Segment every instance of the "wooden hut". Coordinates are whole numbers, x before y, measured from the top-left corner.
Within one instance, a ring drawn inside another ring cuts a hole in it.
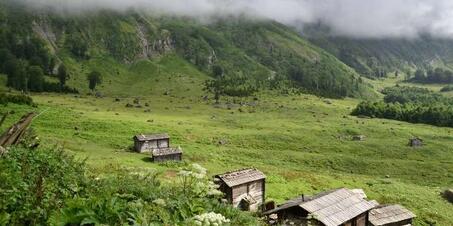
[[[423,146],[423,140],[419,138],[411,138],[409,141],[408,145],[411,147],[419,147]]]
[[[231,204],[235,207],[247,211],[252,211],[254,212],[260,210],[264,202],[265,198],[265,175],[261,171],[252,168],[248,168],[230,172],[223,174],[215,176],[215,182],[220,186],[219,190],[225,194],[225,199]]]
[[[443,192],[443,197],[444,195],[445,199],[451,203],[453,203],[453,189],[448,189]]]
[[[140,153],[152,153],[154,149],[170,148],[170,138],[168,134],[151,134],[147,135],[142,134],[134,136],[134,145],[135,151],[136,151]]]
[[[177,148],[165,148],[157,149],[153,150],[152,154],[152,158],[153,162],[157,162],[174,161],[182,161],[182,151],[179,147]]]
[[[309,222],[316,225],[335,226],[343,225],[346,226],[366,226],[368,221],[368,212],[377,205],[373,202],[363,199],[364,195],[348,189],[342,188],[336,190],[325,192],[309,197],[303,195],[287,202],[272,210],[265,212],[264,215],[276,215],[279,222],[283,225],[307,225]]]
[[[371,226],[399,226],[412,225],[412,221],[417,216],[410,211],[400,205],[382,205],[372,209],[369,213],[369,221]]]

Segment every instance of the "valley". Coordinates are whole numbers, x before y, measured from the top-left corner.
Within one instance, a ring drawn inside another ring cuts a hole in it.
[[[255,167],[267,174],[267,200],[283,201],[301,194],[311,194],[338,187],[363,188],[370,198],[381,202],[402,204],[417,213],[416,225],[426,225],[435,222],[440,225],[446,225],[453,220],[450,204],[440,196],[440,192],[453,183],[452,178],[453,167],[452,154],[453,140],[451,136],[453,129],[407,123],[389,120],[357,118],[349,115],[359,101],[355,99],[335,100],[321,98],[310,95],[296,95],[286,96],[271,92],[261,92],[254,98],[223,98],[221,105],[214,105],[212,100],[204,101],[201,86],[192,85],[190,94],[183,88],[172,87],[170,95],[164,95],[158,83],[149,87],[152,91],[149,95],[129,96],[120,91],[115,95],[99,98],[83,95],[32,94],[38,109],[10,104],[1,111],[15,111],[6,122],[12,122],[28,111],[43,112],[33,123],[33,128],[47,146],[57,145],[81,158],[86,158],[90,167],[100,173],[107,173],[111,168],[132,167],[153,169],[171,184],[178,168],[188,163],[198,163],[207,168],[210,175],[245,167]],[[173,145],[182,147],[184,151],[184,163],[155,164],[149,161],[149,155],[131,152],[132,136],[143,132],[166,132],[171,135]],[[408,138],[421,137],[427,143],[423,148],[413,148],[407,146]],[[138,96],[141,107],[126,108],[126,104],[132,104]],[[366,135],[365,141],[352,141],[353,135]]]
[[[453,221],[453,206],[441,193],[453,187],[453,147],[452,106],[453,52],[451,39],[422,34],[418,37],[374,37],[369,38],[334,36],[323,25],[303,27],[268,18],[258,18],[248,15],[217,15],[207,18],[150,13],[133,7],[129,10],[119,10],[111,6],[92,10],[70,11],[67,15],[52,5],[30,6],[28,1],[0,0],[0,116],[7,115],[0,131],[4,131],[29,112],[36,112],[30,131],[20,134],[27,138],[11,146],[0,147],[0,179],[7,182],[0,185],[0,225],[223,225],[265,225],[265,220],[258,214],[241,211],[225,203],[211,177],[229,171],[251,167],[265,174],[265,199],[279,204],[296,197],[304,197],[339,188],[363,189],[369,200],[387,204],[401,204],[417,215],[413,223],[417,226],[451,226]],[[135,153],[133,149],[133,135],[167,133],[171,136],[171,147],[183,149],[183,162],[153,163],[150,154]],[[389,92],[404,101],[385,102]],[[408,142],[416,137],[423,145],[412,148]],[[200,223],[207,216],[220,224]],[[364,110],[352,116],[360,106]],[[427,122],[431,125],[408,122]]]

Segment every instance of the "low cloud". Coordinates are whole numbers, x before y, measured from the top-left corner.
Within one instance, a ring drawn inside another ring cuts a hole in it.
[[[121,11],[132,9],[150,12],[154,14],[163,15],[188,16],[205,20],[215,17],[238,16],[248,16],[254,18],[262,18],[275,20],[289,25],[300,26],[304,24],[319,22],[331,28],[333,34],[361,38],[388,38],[392,37],[405,38],[411,38],[426,33],[438,37],[446,37],[453,38],[453,1],[449,0],[14,0],[24,3],[33,8],[50,8],[56,11],[68,13],[78,13],[86,11],[94,11],[103,9]]]

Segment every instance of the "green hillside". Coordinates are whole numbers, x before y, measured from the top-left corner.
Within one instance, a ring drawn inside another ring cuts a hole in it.
[[[310,42],[332,54],[346,64],[353,68],[359,73],[368,77],[382,77],[387,75],[387,73],[392,73],[398,70],[400,75],[412,71],[416,68],[443,67],[451,68],[453,60],[453,42],[447,39],[443,39],[426,36],[415,38],[354,38],[333,36],[329,35],[329,29],[321,25],[307,26],[304,30],[304,36],[308,38]]]
[[[266,173],[266,200],[279,203],[302,194],[310,195],[341,187],[364,189],[369,198],[385,204],[402,204],[417,215],[414,226],[444,226],[453,223],[452,205],[441,196],[441,192],[453,186],[453,129],[391,120],[351,116],[353,109],[365,98],[382,99],[381,89],[399,84],[427,87],[437,93],[442,87],[432,84],[403,84],[400,78],[370,80],[360,75],[373,76],[376,69],[388,72],[413,68],[417,65],[424,65],[431,55],[442,56],[437,63],[448,65],[448,51],[441,42],[365,41],[336,38],[305,38],[293,29],[272,21],[251,21],[244,18],[219,19],[207,24],[187,18],[157,17],[132,11],[123,13],[102,11],[73,15],[56,14],[49,11],[29,11],[6,0],[0,0],[0,93],[19,94],[21,89],[12,89],[7,86],[22,87],[25,92],[40,73],[52,92],[28,92],[38,106],[30,106],[11,103],[0,105],[0,114],[9,113],[4,124],[0,125],[1,132],[30,110],[41,114],[33,121],[32,129],[42,142],[37,152],[18,148],[11,158],[0,159],[1,174],[0,197],[0,225],[31,225],[56,223],[114,225],[189,225],[195,216],[212,211],[219,213],[231,220],[230,225],[259,225],[260,217],[233,209],[211,197],[206,192],[190,191],[178,172],[196,163],[206,168],[201,182],[203,186],[216,174],[246,167],[254,167]],[[131,152],[132,136],[142,133],[165,133],[170,134],[172,145],[183,148],[183,162],[155,164],[150,161],[149,155]],[[229,88],[217,104],[204,89],[205,81],[224,76]],[[64,64],[70,76],[64,87],[77,89],[78,93],[60,93],[58,70]],[[87,75],[94,71],[101,72],[102,82],[93,92],[88,89]],[[408,139],[418,137],[425,141],[424,147],[414,148],[408,146]],[[58,154],[59,148],[79,159],[87,159],[81,168],[73,158]],[[365,136],[364,141],[354,141],[353,136]],[[36,209],[35,195],[41,201]],[[40,189],[48,185],[51,189]]]
[[[150,88],[139,86],[151,77],[197,74],[200,81],[211,77],[213,66],[220,67],[228,79],[230,87],[236,87],[226,94],[237,96],[252,93],[245,91],[262,89],[295,90],[331,97],[366,96],[370,95],[370,89],[355,72],[331,55],[306,41],[292,29],[271,21],[221,20],[208,24],[204,24],[185,18],[161,17],[157,18],[136,12],[119,13],[108,11],[78,15],[64,16],[47,11],[28,11],[14,4],[3,4],[1,12],[3,51],[7,57],[11,55],[32,65],[39,61],[43,70],[52,76],[59,64],[63,63],[72,75],[69,85],[83,92],[87,91],[83,82],[84,76],[92,70],[98,70],[103,73],[107,82],[100,91],[115,93],[108,86],[115,83],[131,86],[137,86],[136,94],[150,91]],[[41,50],[40,42],[44,42],[49,51],[48,56]],[[22,52],[23,48],[29,49],[32,45],[38,52]],[[179,64],[169,65],[172,61],[164,60],[169,57],[176,60]],[[30,39],[35,36],[38,40]]]

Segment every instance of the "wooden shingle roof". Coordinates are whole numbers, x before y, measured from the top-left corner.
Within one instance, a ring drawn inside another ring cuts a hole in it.
[[[369,220],[372,225],[377,226],[400,222],[406,220],[411,219],[416,217],[416,215],[402,206],[400,205],[382,205],[384,206],[379,206],[374,209],[371,210],[369,214]]]
[[[243,169],[226,173],[225,174],[217,175],[216,178],[218,178],[226,184],[227,186],[232,187],[243,184],[259,180],[265,179],[265,175],[260,171],[256,169],[250,168],[246,168],[248,169]]]
[[[265,212],[262,214],[267,215],[273,214],[293,207],[294,207],[298,206],[305,202],[311,201],[320,197],[324,196],[333,192],[337,191],[339,189],[335,189],[337,190],[334,190],[323,192],[313,196],[302,196],[302,195],[296,198],[290,200],[281,205],[280,205],[276,208]]]
[[[337,226],[342,224],[375,207],[375,204],[366,200],[362,198],[360,194],[355,193],[350,190],[342,188],[330,193],[310,201],[300,204],[300,207],[304,209],[314,216],[314,218],[321,222],[327,226]]]
[[[142,134],[134,136],[134,140],[135,139],[139,141],[148,141],[155,140],[168,139],[170,138],[168,134],[151,134],[143,135],[145,134]]]

